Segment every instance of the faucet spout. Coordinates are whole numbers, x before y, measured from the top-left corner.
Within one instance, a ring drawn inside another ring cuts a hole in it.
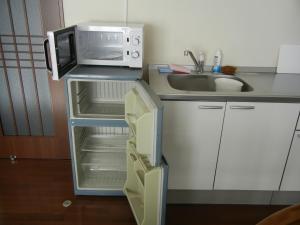
[[[204,61],[197,61],[192,51],[189,50],[185,50],[184,52],[184,56],[190,56],[192,60],[194,63],[195,67],[195,71],[198,73],[203,73],[204,71]]]

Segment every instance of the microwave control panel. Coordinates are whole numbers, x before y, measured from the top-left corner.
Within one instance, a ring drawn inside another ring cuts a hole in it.
[[[129,37],[127,39],[128,49],[125,54],[127,59],[128,65],[129,67],[142,68],[143,60],[143,27],[138,27],[140,28],[131,28],[129,33]]]

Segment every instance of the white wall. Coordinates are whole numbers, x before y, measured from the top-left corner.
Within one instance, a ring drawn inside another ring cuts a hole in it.
[[[63,0],[65,23],[66,27],[67,26],[82,22],[93,20],[106,21],[123,21],[124,19],[125,0]]]
[[[272,67],[276,66],[279,44],[300,44],[300,0],[197,0],[128,0],[128,22],[142,22],[146,24],[145,33],[145,57],[146,63],[167,63],[192,64],[191,60],[183,55],[184,48],[188,48],[195,51],[204,50],[208,55],[206,64],[211,64],[213,55],[217,48],[222,48],[224,55],[224,64],[228,64],[240,66],[253,66]],[[65,17],[66,25],[69,25],[88,20],[119,21],[125,21],[125,0],[64,0]]]

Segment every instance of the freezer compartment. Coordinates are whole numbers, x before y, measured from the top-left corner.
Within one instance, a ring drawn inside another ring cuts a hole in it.
[[[106,80],[78,80],[68,79],[68,87],[70,107],[70,113],[72,117],[83,118],[101,118],[120,119],[124,119],[125,109],[124,102],[125,94],[131,89],[135,86],[135,81],[128,81]]]
[[[124,193],[125,193],[129,202],[138,225],[160,225],[164,223],[165,213],[165,197],[167,185],[167,166],[163,164],[154,168],[150,163],[146,157],[138,153],[133,145],[128,141],[127,154],[127,178],[124,189]]]
[[[128,138],[128,128],[116,127],[73,127],[74,139],[74,150],[77,184],[78,190],[122,190],[126,179],[126,142]]]

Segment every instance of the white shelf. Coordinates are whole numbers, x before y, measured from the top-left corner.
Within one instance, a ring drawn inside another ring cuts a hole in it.
[[[118,118],[123,119],[124,117],[125,111],[124,104],[118,103],[89,103],[84,109],[80,109],[82,110],[75,116],[82,117],[102,118]]]
[[[122,190],[126,180],[126,172],[120,171],[100,171],[94,172],[96,171],[85,170],[79,180],[79,188],[96,189],[108,189],[112,190],[115,189]]]
[[[121,171],[126,172],[126,152],[106,152],[100,153],[90,152],[86,152],[84,153],[83,153],[81,158],[79,162],[82,167],[86,170],[95,171]]]
[[[105,135],[88,135],[84,140],[81,147],[81,151],[96,152],[125,152],[126,148],[126,142],[128,138],[128,135],[117,135],[113,136]]]

